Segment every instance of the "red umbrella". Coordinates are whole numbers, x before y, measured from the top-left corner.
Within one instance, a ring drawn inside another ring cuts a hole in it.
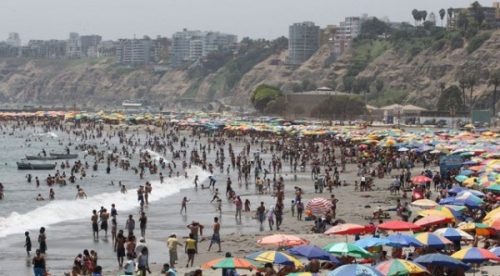
[[[412,183],[417,184],[424,184],[428,182],[431,182],[432,180],[432,179],[423,175],[419,175],[417,176],[416,176],[411,179]]]
[[[364,233],[366,230],[365,226],[356,224],[352,224],[348,223],[349,224],[342,224],[334,226],[328,229],[324,234],[329,235],[352,235]]]
[[[447,223],[452,221],[452,219],[447,217],[431,215],[430,216],[426,216],[416,221],[415,224],[419,226],[423,227],[435,224]]]
[[[292,235],[280,234],[276,234],[274,235],[266,236],[256,242],[260,245],[266,245],[285,246],[296,246],[300,245],[309,244],[309,241],[297,236]]]
[[[417,225],[409,222],[401,221],[389,221],[378,225],[379,228],[383,230],[402,231],[406,231],[415,230],[420,228],[421,227]]]
[[[325,214],[332,209],[332,203],[330,200],[323,198],[318,198],[320,197],[316,198],[310,199],[306,206],[306,210],[311,210],[312,213],[316,215],[321,215]]]

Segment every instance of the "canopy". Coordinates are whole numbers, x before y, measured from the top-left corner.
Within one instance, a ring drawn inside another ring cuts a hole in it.
[[[306,210],[310,210],[313,214],[317,215],[321,215],[325,214],[329,211],[330,211],[332,207],[332,203],[330,200],[323,198],[314,198],[310,200],[309,200],[307,204],[306,205]]]
[[[316,246],[308,245],[301,245],[289,249],[287,250],[290,254],[298,256],[301,256],[311,260],[312,259],[324,260],[339,264],[340,262],[338,259],[326,251]]]
[[[473,236],[459,229],[453,228],[442,228],[434,231],[434,234],[444,237],[452,241],[464,239],[465,240],[473,240]]]
[[[259,251],[261,252],[256,252],[246,256],[246,258],[252,260],[260,262],[264,262],[276,264],[281,265],[285,265],[299,267],[303,267],[303,265],[300,261],[293,257],[283,252],[275,251]]]
[[[488,260],[498,260],[500,259],[491,252],[485,249],[475,247],[471,247],[469,248],[465,248],[451,255],[454,258],[462,261],[466,263],[481,263]]]
[[[435,254],[427,254],[419,257],[414,260],[414,262],[422,265],[427,266],[431,265],[434,266],[438,266],[452,268],[461,268],[465,270],[469,270],[470,266],[458,260],[447,255],[442,254],[438,253],[433,253]]]
[[[402,231],[406,231],[415,230],[420,228],[421,227],[413,223],[402,221],[394,220],[396,221],[389,221],[378,225],[378,229],[379,228],[383,230]]]
[[[309,241],[306,240],[302,238],[292,235],[279,234],[275,234],[275,235],[266,236],[256,242],[260,245],[264,245],[285,246],[294,246],[298,245],[309,244]]]
[[[373,255],[361,247],[360,247],[351,243],[347,243],[341,242],[339,243],[333,243],[326,245],[328,246],[323,247],[323,249],[333,254],[340,256],[349,256],[357,258],[365,258],[370,257]]]
[[[376,266],[376,269],[383,273],[384,275],[389,276],[405,275],[418,274],[430,274],[428,270],[424,267],[419,264],[409,261],[401,259],[392,259],[387,261],[383,262]]]
[[[229,268],[236,269],[247,269],[249,270],[256,269],[256,266],[249,261],[245,259],[233,257],[228,257],[226,258],[219,258],[208,262],[203,264],[202,267],[204,269],[209,269],[207,268],[216,269],[225,269]]]
[[[428,247],[441,249],[446,247],[447,246],[452,244],[452,242],[444,237],[441,237],[432,233],[420,233],[415,235],[415,238],[424,245]]]
[[[327,276],[343,276],[347,275],[352,276],[383,276],[383,274],[374,268],[369,266],[358,264],[349,264],[347,265],[343,265],[335,269],[327,274]]]
[[[364,233],[366,230],[365,226],[356,224],[351,224],[347,223],[349,224],[340,224],[332,227],[328,229],[325,233],[325,234],[330,235],[351,235]]]

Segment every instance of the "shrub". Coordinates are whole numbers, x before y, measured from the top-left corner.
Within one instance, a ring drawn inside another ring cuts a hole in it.
[[[466,49],[469,54],[473,53],[476,50],[481,47],[484,42],[488,40],[491,36],[491,34],[490,32],[486,32],[477,35],[472,38],[469,42]]]

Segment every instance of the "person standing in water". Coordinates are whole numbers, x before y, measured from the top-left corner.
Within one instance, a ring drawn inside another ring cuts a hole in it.
[[[145,238],[146,237],[145,233],[146,233],[147,222],[147,218],[145,212],[141,212],[141,215],[139,219],[141,234],[141,236]]]
[[[33,267],[33,271],[35,276],[42,276],[46,275],[46,267],[45,258],[40,254],[42,254],[40,250],[36,250],[36,255],[32,260]]]
[[[29,233],[27,230],[25,233],[25,243],[24,247],[26,248],[27,256],[30,256],[31,249],[32,245],[31,240],[29,234]]]
[[[210,244],[208,250],[209,251],[214,243],[217,243],[218,245],[218,252],[221,252],[221,248],[220,229],[220,224],[218,221],[218,217],[214,217],[213,232],[213,233]]]
[[[45,228],[43,227],[41,227],[39,233],[38,240],[39,246],[39,250],[41,254],[45,254],[47,249],[46,239]]]
[[[93,233],[93,237],[95,241],[96,239],[97,241],[99,233],[98,224],[98,218],[97,211],[94,209],[92,212],[91,221]]]
[[[190,201],[186,198],[188,197],[183,197],[181,204],[181,209],[180,211],[181,215],[184,209],[184,213],[187,214],[187,203]]]

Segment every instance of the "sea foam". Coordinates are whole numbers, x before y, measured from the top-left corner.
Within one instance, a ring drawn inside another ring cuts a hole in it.
[[[24,214],[13,212],[7,217],[0,217],[0,238],[13,234],[23,233],[27,230],[33,230],[52,225],[66,221],[82,219],[88,217],[90,218],[91,210],[100,208],[100,206],[104,206],[109,209],[111,204],[115,204],[119,212],[124,211],[131,210],[139,206],[137,199],[136,187],[126,187],[130,189],[125,195],[119,191],[110,193],[106,193],[90,196],[86,199],[62,200],[56,200],[35,209]],[[165,178],[163,185],[159,181],[149,181],[152,185],[152,192],[149,196],[149,202],[151,203],[179,192],[182,190],[193,186],[194,175],[198,175],[201,180],[207,179],[209,174],[198,167],[193,167],[188,170],[189,179],[183,176],[170,178]]]

